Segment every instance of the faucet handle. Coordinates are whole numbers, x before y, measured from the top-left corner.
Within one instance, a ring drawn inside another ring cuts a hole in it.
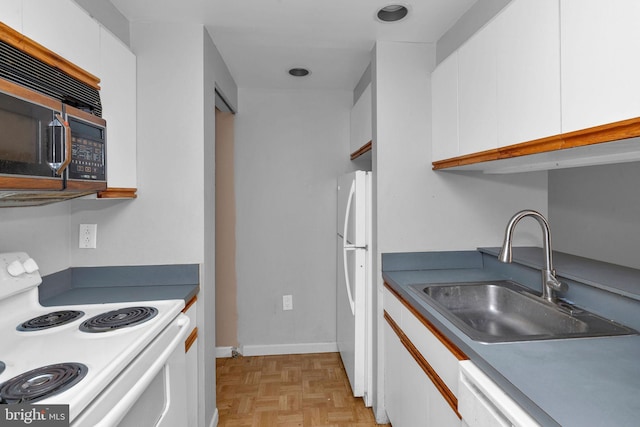
[[[556,291],[564,292],[568,291],[569,287],[565,282],[563,282],[559,281],[555,275],[555,270],[552,270],[550,275],[547,276],[546,281],[547,285],[551,288]]]

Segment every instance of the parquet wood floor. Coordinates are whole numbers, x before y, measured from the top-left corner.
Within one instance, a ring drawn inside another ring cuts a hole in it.
[[[219,412],[219,427],[249,426],[254,427],[287,426],[307,426],[364,427],[377,426],[371,409],[365,407],[362,399],[353,397],[340,357],[338,353],[320,353],[314,354],[265,356],[227,358],[217,359],[217,405]]]

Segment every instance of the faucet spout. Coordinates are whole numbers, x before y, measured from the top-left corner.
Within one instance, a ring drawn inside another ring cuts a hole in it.
[[[550,228],[548,222],[544,216],[535,210],[524,210],[515,214],[510,220],[506,227],[504,239],[502,247],[498,257],[499,261],[506,263],[512,262],[512,238],[515,227],[520,220],[525,217],[531,217],[537,220],[541,227],[543,234],[543,250],[545,258],[545,267],[542,273],[542,297],[551,302],[555,302],[556,298],[555,291],[566,291],[569,287],[565,284],[560,282],[555,276],[555,271],[553,267],[551,244]]]

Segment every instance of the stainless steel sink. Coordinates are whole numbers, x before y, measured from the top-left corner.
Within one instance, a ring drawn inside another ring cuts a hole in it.
[[[433,307],[472,339],[486,343],[589,337],[637,334],[637,331],[566,303],[551,303],[536,295],[526,287],[510,281],[439,284],[419,284],[410,286],[420,298]]]

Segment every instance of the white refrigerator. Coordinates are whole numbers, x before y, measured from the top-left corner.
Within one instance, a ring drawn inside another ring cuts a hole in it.
[[[337,258],[337,345],[355,397],[363,397],[366,406],[371,406],[372,378],[372,314],[371,235],[371,172],[357,171],[342,176],[338,179]]]

